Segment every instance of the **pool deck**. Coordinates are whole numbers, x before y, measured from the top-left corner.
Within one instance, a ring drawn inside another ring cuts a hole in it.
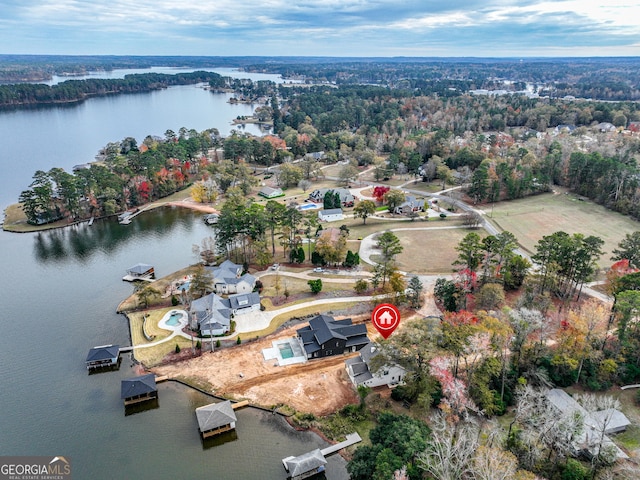
[[[305,363],[307,360],[303,350],[296,337],[292,337],[287,339],[274,340],[272,343],[272,348],[263,349],[262,353],[265,361],[273,360],[277,360],[278,366],[283,366],[302,363]],[[279,346],[284,344],[288,344],[293,352],[293,356],[289,358],[283,358]]]

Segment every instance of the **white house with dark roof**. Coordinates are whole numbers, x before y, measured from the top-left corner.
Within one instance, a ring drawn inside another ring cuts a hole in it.
[[[263,187],[262,187],[258,193],[258,195],[268,199],[276,198],[281,197],[285,195],[282,189],[280,188],[274,188],[267,186]]]
[[[346,371],[353,384],[357,387],[361,385],[373,388],[385,385],[391,388],[403,382],[406,372],[404,368],[394,363],[382,365],[374,371],[372,371],[371,364],[371,360],[380,355],[379,347],[375,343],[370,342],[359,351],[359,356],[345,360]]]

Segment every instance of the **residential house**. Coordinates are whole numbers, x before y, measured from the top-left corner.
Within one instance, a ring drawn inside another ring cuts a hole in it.
[[[340,197],[340,201],[343,207],[352,207],[355,202],[355,198],[348,189],[340,188],[335,188],[331,189],[327,188],[317,189],[313,191],[309,194],[309,200],[315,203],[323,203],[324,201],[325,194],[330,191],[337,192]]]
[[[216,435],[235,429],[235,426],[237,418],[231,403],[228,399],[222,402],[206,405],[195,410],[201,436],[205,438]]]
[[[574,455],[584,455],[590,458],[598,454],[599,445],[615,449],[617,458],[629,458],[607,435],[622,432],[631,423],[623,413],[615,409],[611,409],[594,412],[589,412],[585,409],[574,399],[562,389],[552,389],[547,392],[547,400],[563,415],[579,414],[584,419],[584,429],[576,438],[574,442]]]
[[[407,215],[413,212],[422,212],[424,209],[424,200],[418,200],[415,196],[405,195],[405,200],[402,204],[395,207],[393,213],[401,215]]]
[[[260,310],[260,297],[258,292],[251,292],[250,293],[246,293],[231,295],[228,298],[231,310],[233,315],[239,315]]]
[[[351,319],[337,320],[330,316],[326,315],[318,315],[309,321],[309,325],[296,331],[298,340],[302,345],[308,359],[319,358],[346,353],[358,351],[369,343],[366,326],[365,324],[361,324],[353,325]]]
[[[213,279],[213,289],[214,293],[223,294],[248,293],[253,291],[256,282],[256,278],[248,273],[241,276],[243,267],[228,260],[226,260],[217,267],[206,267],[209,272],[211,272]]]
[[[230,331],[233,312],[231,308],[229,299],[224,299],[213,293],[212,293],[198,299],[192,301],[189,312],[190,324],[191,328],[200,330],[202,336],[207,336],[224,335]]]
[[[385,385],[391,388],[403,382],[406,372],[404,368],[394,363],[381,365],[381,367],[372,372],[371,365],[372,359],[380,355],[379,347],[374,343],[369,343],[360,350],[358,356],[346,360],[345,363],[347,372],[353,384],[357,387],[361,385],[372,388]]]
[[[93,347],[89,352],[86,358],[86,365],[89,370],[97,368],[117,366],[119,359],[119,345],[105,345],[101,346]]]
[[[281,188],[274,188],[266,186],[265,185],[257,194],[265,198],[269,199],[281,197],[285,195]]]
[[[616,128],[612,123],[608,122],[602,122],[598,124],[597,124],[595,128],[599,131],[602,132],[612,132],[616,131]]]
[[[156,399],[158,393],[154,374],[147,374],[141,376],[121,381],[121,397],[124,401],[125,406],[137,403]]]
[[[319,221],[331,222],[334,221],[339,221],[344,219],[343,211],[339,208],[334,209],[320,210],[318,213],[318,217]]]

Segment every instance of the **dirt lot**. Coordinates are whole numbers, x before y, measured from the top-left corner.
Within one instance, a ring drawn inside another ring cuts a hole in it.
[[[154,374],[189,380],[199,385],[207,385],[217,395],[239,399],[248,399],[251,403],[267,407],[283,404],[289,405],[299,411],[312,413],[321,416],[334,412],[346,404],[358,402],[358,396],[345,371],[344,362],[347,356],[340,356],[308,362],[303,364],[280,367],[273,360],[265,361],[262,354],[262,349],[272,347],[271,342],[276,339],[294,336],[299,325],[278,332],[262,339],[230,348],[221,349],[184,362],[153,368]],[[379,336],[368,323],[370,338],[374,339]]]

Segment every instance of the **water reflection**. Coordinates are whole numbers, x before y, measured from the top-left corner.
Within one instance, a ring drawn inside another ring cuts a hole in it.
[[[238,436],[236,430],[232,430],[215,436],[202,439],[202,444],[203,450],[207,450],[218,446],[238,440]]]
[[[133,415],[151,410],[159,409],[159,401],[157,397],[156,398],[142,402],[125,406],[124,408],[125,412],[125,416]]]
[[[63,262],[70,260],[86,262],[96,253],[112,255],[117,252],[131,242],[144,242],[149,239],[179,233],[179,237],[191,235],[201,215],[177,207],[163,207],[150,212],[146,212],[139,215],[129,225],[121,225],[114,219],[96,220],[91,227],[85,223],[58,229],[41,232],[37,233],[34,242],[34,253],[37,260],[44,263],[50,262],[54,263]]]

